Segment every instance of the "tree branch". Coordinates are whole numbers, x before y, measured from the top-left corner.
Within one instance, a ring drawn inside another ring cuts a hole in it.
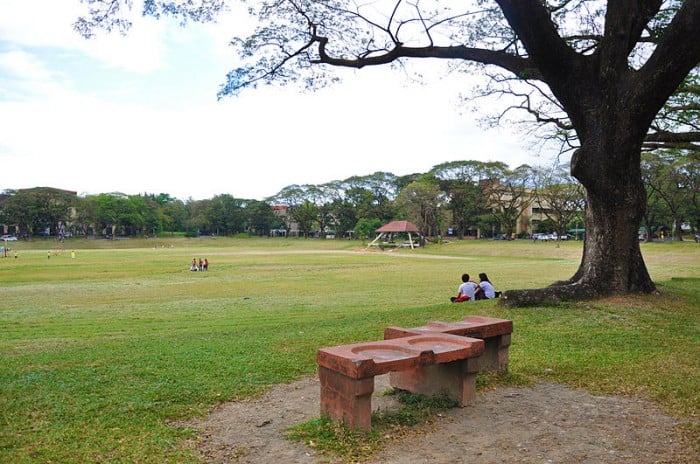
[[[467,60],[489,65],[495,65],[503,68],[518,76],[538,80],[542,77],[529,59],[516,56],[505,52],[461,46],[443,46],[407,47],[398,42],[393,49],[371,56],[361,56],[354,59],[336,58],[329,55],[326,50],[328,39],[324,37],[316,37],[312,40],[318,42],[319,59],[311,62],[343,67],[358,68],[388,64],[400,58],[433,58]]]
[[[528,52],[530,57],[541,72],[547,82],[554,87],[562,85],[574,75],[580,74],[574,70],[578,65],[581,57],[573,50],[567,44],[560,36],[555,24],[551,20],[550,13],[540,0],[496,0],[509,24],[516,33]]]
[[[700,132],[690,132],[678,133],[666,131],[661,131],[653,133],[647,134],[645,141],[650,142],[694,143],[700,143]]]
[[[644,101],[648,103],[644,106],[652,111],[662,106],[675,91],[688,73],[700,63],[700,30],[697,26],[700,22],[700,0],[685,0],[659,41],[658,45],[646,63],[639,71],[639,80],[644,84],[639,86],[639,91],[633,97],[633,101]]]

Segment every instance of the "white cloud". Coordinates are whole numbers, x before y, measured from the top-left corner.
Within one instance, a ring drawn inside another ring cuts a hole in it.
[[[31,47],[48,47],[54,49],[68,49],[82,52],[100,61],[106,65],[140,73],[146,73],[164,66],[162,55],[166,49],[163,41],[164,31],[170,24],[166,21],[157,21],[151,18],[143,18],[138,13],[138,7],[134,7],[132,20],[133,26],[128,35],[99,33],[94,39],[86,40],[74,30],[72,24],[86,10],[79,1],[33,0],[3,0],[0,4],[0,40],[9,41],[19,45]]]
[[[51,79],[52,73],[44,66],[42,62],[33,55],[20,50],[11,50],[4,53],[0,53],[0,66],[11,76],[27,78],[44,79]]]
[[[70,84],[67,80],[67,76],[58,71],[50,69],[38,56],[19,49],[10,49],[5,51],[0,50],[0,104],[3,100],[10,101],[24,101],[31,102],[32,100],[64,94],[70,89]]]

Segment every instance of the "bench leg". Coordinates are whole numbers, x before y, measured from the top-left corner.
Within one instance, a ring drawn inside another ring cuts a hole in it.
[[[319,366],[318,371],[321,388],[320,402],[322,415],[328,415],[331,420],[344,422],[348,427],[366,430],[371,429],[371,397],[374,390],[374,377],[363,379],[354,379],[323,367]]]
[[[472,404],[476,397],[476,378],[479,368],[478,358],[469,359],[440,364],[431,365],[405,371],[390,372],[390,383],[392,387],[418,394],[433,396],[444,394],[458,402],[459,406],[463,407]]]
[[[485,345],[484,353],[480,358],[480,362],[482,371],[500,372],[504,372],[508,370],[509,356],[509,346],[511,342],[511,335],[508,334],[492,337],[484,339]]]

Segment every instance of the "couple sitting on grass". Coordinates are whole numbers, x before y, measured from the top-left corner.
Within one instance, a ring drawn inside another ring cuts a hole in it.
[[[462,274],[462,283],[459,287],[457,296],[449,298],[453,303],[474,300],[492,299],[500,296],[501,292],[497,292],[485,273],[479,273],[480,284],[470,280],[469,274]]]

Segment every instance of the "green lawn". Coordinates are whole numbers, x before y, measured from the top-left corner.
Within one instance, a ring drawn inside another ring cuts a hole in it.
[[[450,304],[461,274],[487,272],[498,289],[539,287],[572,275],[580,260],[582,242],[552,243],[473,241],[454,242],[418,250],[364,251],[360,242],[292,239],[165,238],[144,240],[70,240],[59,247],[53,241],[15,242],[18,257],[0,258],[0,462],[153,462],[198,462],[181,443],[193,432],[168,425],[174,420],[204,414],[217,403],[256,394],[277,383],[290,381],[315,372],[315,352],[319,347],[381,338],[385,325],[417,326],[431,320],[456,321],[468,314],[490,315],[515,320],[510,369],[514,379],[525,382],[546,379],[582,387],[597,393],[636,394],[660,403],[672,414],[682,418],[697,418],[700,377],[700,245],[691,242],[642,244],[650,272],[662,291],[660,296],[638,296],[542,308],[503,309],[492,301]],[[209,272],[188,272],[191,258],[209,258]]]

